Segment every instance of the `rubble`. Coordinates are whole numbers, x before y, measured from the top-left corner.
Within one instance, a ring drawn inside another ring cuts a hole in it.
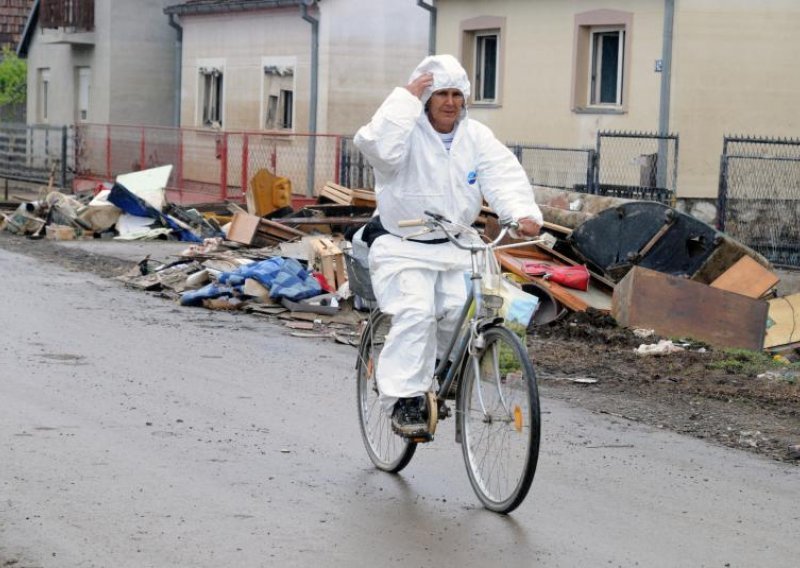
[[[168,202],[165,192],[171,165],[118,176],[114,183],[99,184],[91,194],[70,196],[48,188],[35,201],[20,204],[2,217],[5,230],[30,237],[66,240],[92,238],[181,240],[190,243],[176,264],[154,266],[148,262],[121,278],[132,287],[164,293],[185,305],[221,309],[240,309],[260,316],[287,317],[300,322],[308,313],[319,316],[323,328],[331,323],[324,318],[350,312],[358,314],[347,325],[356,325],[374,303],[351,292],[345,257],[351,246],[343,237],[367,222],[375,210],[375,193],[368,189],[352,189],[328,181],[319,190],[316,202],[292,208],[291,182],[262,169],[251,179],[243,204],[227,203],[213,211],[203,207],[186,208]],[[540,196],[545,217],[544,241],[520,248],[498,249],[496,256],[503,270],[512,274],[524,291],[537,297],[539,305],[528,329],[532,333],[572,313],[591,311],[607,315],[625,328],[649,330],[651,336],[692,338],[718,348],[735,347],[793,355],[800,346],[799,328],[800,294],[778,297],[775,291],[779,278],[765,258],[704,223],[659,203],[626,200],[549,190]],[[497,236],[499,227],[495,214],[485,205],[478,222],[488,237]],[[308,336],[334,338],[328,329],[312,328]],[[338,333],[338,340],[349,344],[353,329]],[[517,243],[508,236],[503,244]]]

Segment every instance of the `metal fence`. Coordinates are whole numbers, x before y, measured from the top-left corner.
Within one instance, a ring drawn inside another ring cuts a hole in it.
[[[509,142],[508,147],[518,158],[532,183],[539,186],[594,194],[659,201],[665,203],[674,203],[677,180],[678,136],[648,133],[599,132],[596,149],[582,148],[565,148]],[[342,184],[351,187],[374,187],[374,175],[370,166],[349,138],[343,138],[341,156]]]
[[[657,201],[670,204],[674,203],[677,184],[678,156],[678,136],[672,134],[620,132],[602,131],[597,134],[596,163],[592,192],[601,195]]]
[[[718,199],[718,228],[762,254],[774,264],[800,268],[800,139],[780,139],[734,136],[725,136],[720,168],[720,183]]]
[[[541,145],[534,145],[511,143],[509,147],[521,163],[532,183],[545,187],[583,192],[591,192],[594,175],[593,171],[595,166],[595,152],[591,149],[560,148]]]
[[[364,188],[373,189],[375,185],[374,171],[364,155],[355,147],[352,137],[343,137],[341,140],[340,159],[340,176],[339,183],[350,188]]]
[[[14,124],[1,124],[0,129],[0,178],[35,183],[47,183],[52,174],[55,183],[65,188],[70,181],[73,162],[72,137],[68,126],[57,126]]]
[[[313,194],[328,181],[340,181],[340,137],[331,135],[288,134],[248,132],[222,132],[206,129],[85,124],[76,127],[76,171],[81,178],[110,181],[120,174],[163,165],[173,165],[167,189],[169,199],[176,203],[188,204],[242,199],[249,181],[260,169],[265,168],[276,175],[290,180],[295,195]]]

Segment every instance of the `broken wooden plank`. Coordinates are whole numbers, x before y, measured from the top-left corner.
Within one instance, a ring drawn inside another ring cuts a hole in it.
[[[780,280],[778,276],[748,256],[743,256],[727,270],[712,282],[710,286],[716,288],[744,295],[753,298],[760,298],[766,295],[777,285]]]
[[[358,225],[367,223],[370,220],[371,216],[357,217],[327,217],[315,216],[313,217],[289,217],[272,219],[273,222],[283,225]]]
[[[306,236],[306,233],[288,226],[281,225],[281,224],[271,220],[261,218],[259,221],[258,230],[261,233],[279,240],[288,241]]]
[[[574,311],[585,311],[591,304],[579,296],[580,292],[576,290],[570,290],[558,284],[539,278],[528,275],[524,270],[522,266],[524,259],[517,258],[504,251],[496,251],[495,254],[502,267],[526,281],[534,282],[546,290],[560,303],[567,308]],[[597,308],[607,310],[608,306],[605,308]]]
[[[763,347],[768,304],[763,301],[718,289],[690,280],[635,266],[626,275],[615,287],[612,302],[612,315],[622,326],[653,329],[657,334],[668,337],[690,337],[717,347],[759,350]]]

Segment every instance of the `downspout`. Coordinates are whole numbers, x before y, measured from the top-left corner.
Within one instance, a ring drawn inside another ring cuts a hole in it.
[[[174,56],[175,60],[174,81],[175,80],[173,122],[174,126],[180,127],[181,107],[181,92],[182,70],[182,50],[183,30],[182,26],[175,21],[174,14],[169,14],[169,25],[176,30],[177,34],[175,45],[175,52]]]
[[[437,9],[434,4],[436,0],[431,0],[432,4],[427,4],[422,0],[417,0],[417,5],[430,12],[429,35],[429,55],[434,55],[436,52],[436,31]]]
[[[660,96],[658,130],[660,135],[668,135],[670,127],[670,108],[671,68],[673,45],[673,32],[675,5],[675,0],[665,0],[664,7],[664,20],[662,54],[662,72],[660,90]],[[667,141],[660,138],[657,167],[657,183],[659,187],[666,187],[667,178]],[[674,193],[672,197],[673,205],[675,200]],[[676,179],[672,182],[677,183]]]
[[[310,197],[314,195],[315,179],[316,145],[318,92],[318,66],[319,44],[319,20],[308,15],[308,7],[316,3],[316,0],[302,0],[301,10],[303,19],[311,24],[311,72],[310,95],[309,124],[309,146],[307,158],[307,182],[306,195]]]

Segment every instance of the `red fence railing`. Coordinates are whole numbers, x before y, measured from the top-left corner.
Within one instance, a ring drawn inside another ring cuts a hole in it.
[[[253,132],[221,132],[205,129],[115,125],[83,124],[76,127],[75,152],[75,178],[110,182],[119,174],[166,165],[173,166],[167,189],[170,201],[183,204],[243,200],[248,183],[259,170],[264,169],[291,181],[293,194],[313,196],[328,181],[340,181],[341,136],[324,134],[284,134]]]

